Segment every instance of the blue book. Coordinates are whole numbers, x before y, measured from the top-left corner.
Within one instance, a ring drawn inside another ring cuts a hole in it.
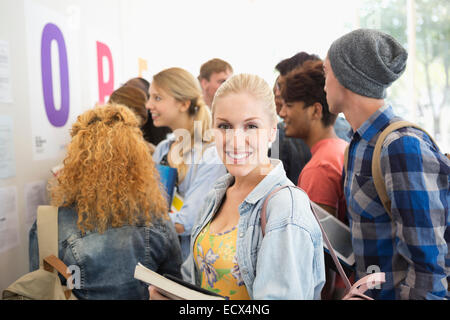
[[[159,172],[160,178],[160,180],[164,188],[163,192],[167,200],[169,210],[170,210],[173,198],[177,177],[177,169],[168,166],[157,164],[157,168]]]

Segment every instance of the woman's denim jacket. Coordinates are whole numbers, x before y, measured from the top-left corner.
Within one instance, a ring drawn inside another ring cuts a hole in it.
[[[74,272],[75,284],[74,294],[80,299],[149,299],[147,285],[133,278],[135,267],[138,262],[155,271],[162,274],[166,273],[180,277],[181,251],[175,230],[170,220],[160,220],[152,221],[152,226],[131,226],[127,225],[116,228],[109,228],[102,234],[87,231],[83,236],[77,226],[78,215],[73,208],[60,207],[58,214],[58,228],[59,258]],[[39,256],[36,221],[29,232],[29,250],[30,272],[39,268]],[[77,279],[80,287],[77,290]]]
[[[322,235],[318,224],[314,217],[310,208],[309,199],[306,193],[294,188],[285,188],[274,194],[268,203],[266,212],[267,218],[265,234],[263,238],[260,222],[260,212],[264,201],[271,191],[279,186],[288,185],[293,186],[292,182],[287,178],[280,160],[271,159],[274,168],[253,190],[239,206],[240,219],[238,225],[238,232],[236,256],[240,272],[251,299],[320,299],[321,290],[325,282],[325,274]],[[182,273],[185,280],[200,286],[200,272],[193,258],[193,245],[197,236],[212,218],[220,206],[227,189],[234,182],[234,177],[228,174],[217,181],[213,189],[208,195],[195,225],[192,230],[190,256],[183,264]]]

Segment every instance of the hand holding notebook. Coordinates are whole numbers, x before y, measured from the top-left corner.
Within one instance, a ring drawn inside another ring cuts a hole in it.
[[[168,275],[163,276],[145,267],[140,262],[136,267],[134,277],[157,288],[158,292],[170,299],[177,300],[224,300],[225,298],[217,294],[191,284],[175,277]]]

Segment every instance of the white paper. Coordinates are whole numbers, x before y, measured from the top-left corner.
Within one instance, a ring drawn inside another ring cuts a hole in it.
[[[0,253],[1,253],[17,246],[19,246],[20,242],[19,233],[19,225],[17,211],[17,187],[5,187],[0,189]]]
[[[12,103],[13,101],[12,97],[11,82],[10,59],[9,46],[9,42],[0,39],[0,103]]]
[[[15,176],[15,159],[14,155],[13,134],[13,119],[9,116],[0,115],[0,179],[3,179]]]
[[[39,181],[31,182],[25,185],[26,216],[25,221],[26,226],[26,230],[29,230],[35,221],[37,216],[37,210],[38,206],[43,205],[48,205],[48,200],[46,187],[48,183],[44,180]]]

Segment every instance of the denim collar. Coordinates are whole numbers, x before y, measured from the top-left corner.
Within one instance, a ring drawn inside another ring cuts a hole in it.
[[[254,204],[269,193],[273,188],[276,184],[284,183],[286,179],[286,174],[282,163],[279,159],[270,159],[273,168],[268,175],[266,175],[262,181],[258,183],[258,184],[246,198],[244,201],[249,204]],[[219,179],[216,183],[214,187],[218,199],[221,199],[224,195],[228,187],[234,182],[234,178],[231,174],[227,173],[226,175]]]
[[[395,116],[395,115],[391,106],[386,104],[380,108],[367,119],[356,131],[355,135],[357,134],[360,138],[366,140],[370,144],[375,144],[378,135],[390,122]]]

